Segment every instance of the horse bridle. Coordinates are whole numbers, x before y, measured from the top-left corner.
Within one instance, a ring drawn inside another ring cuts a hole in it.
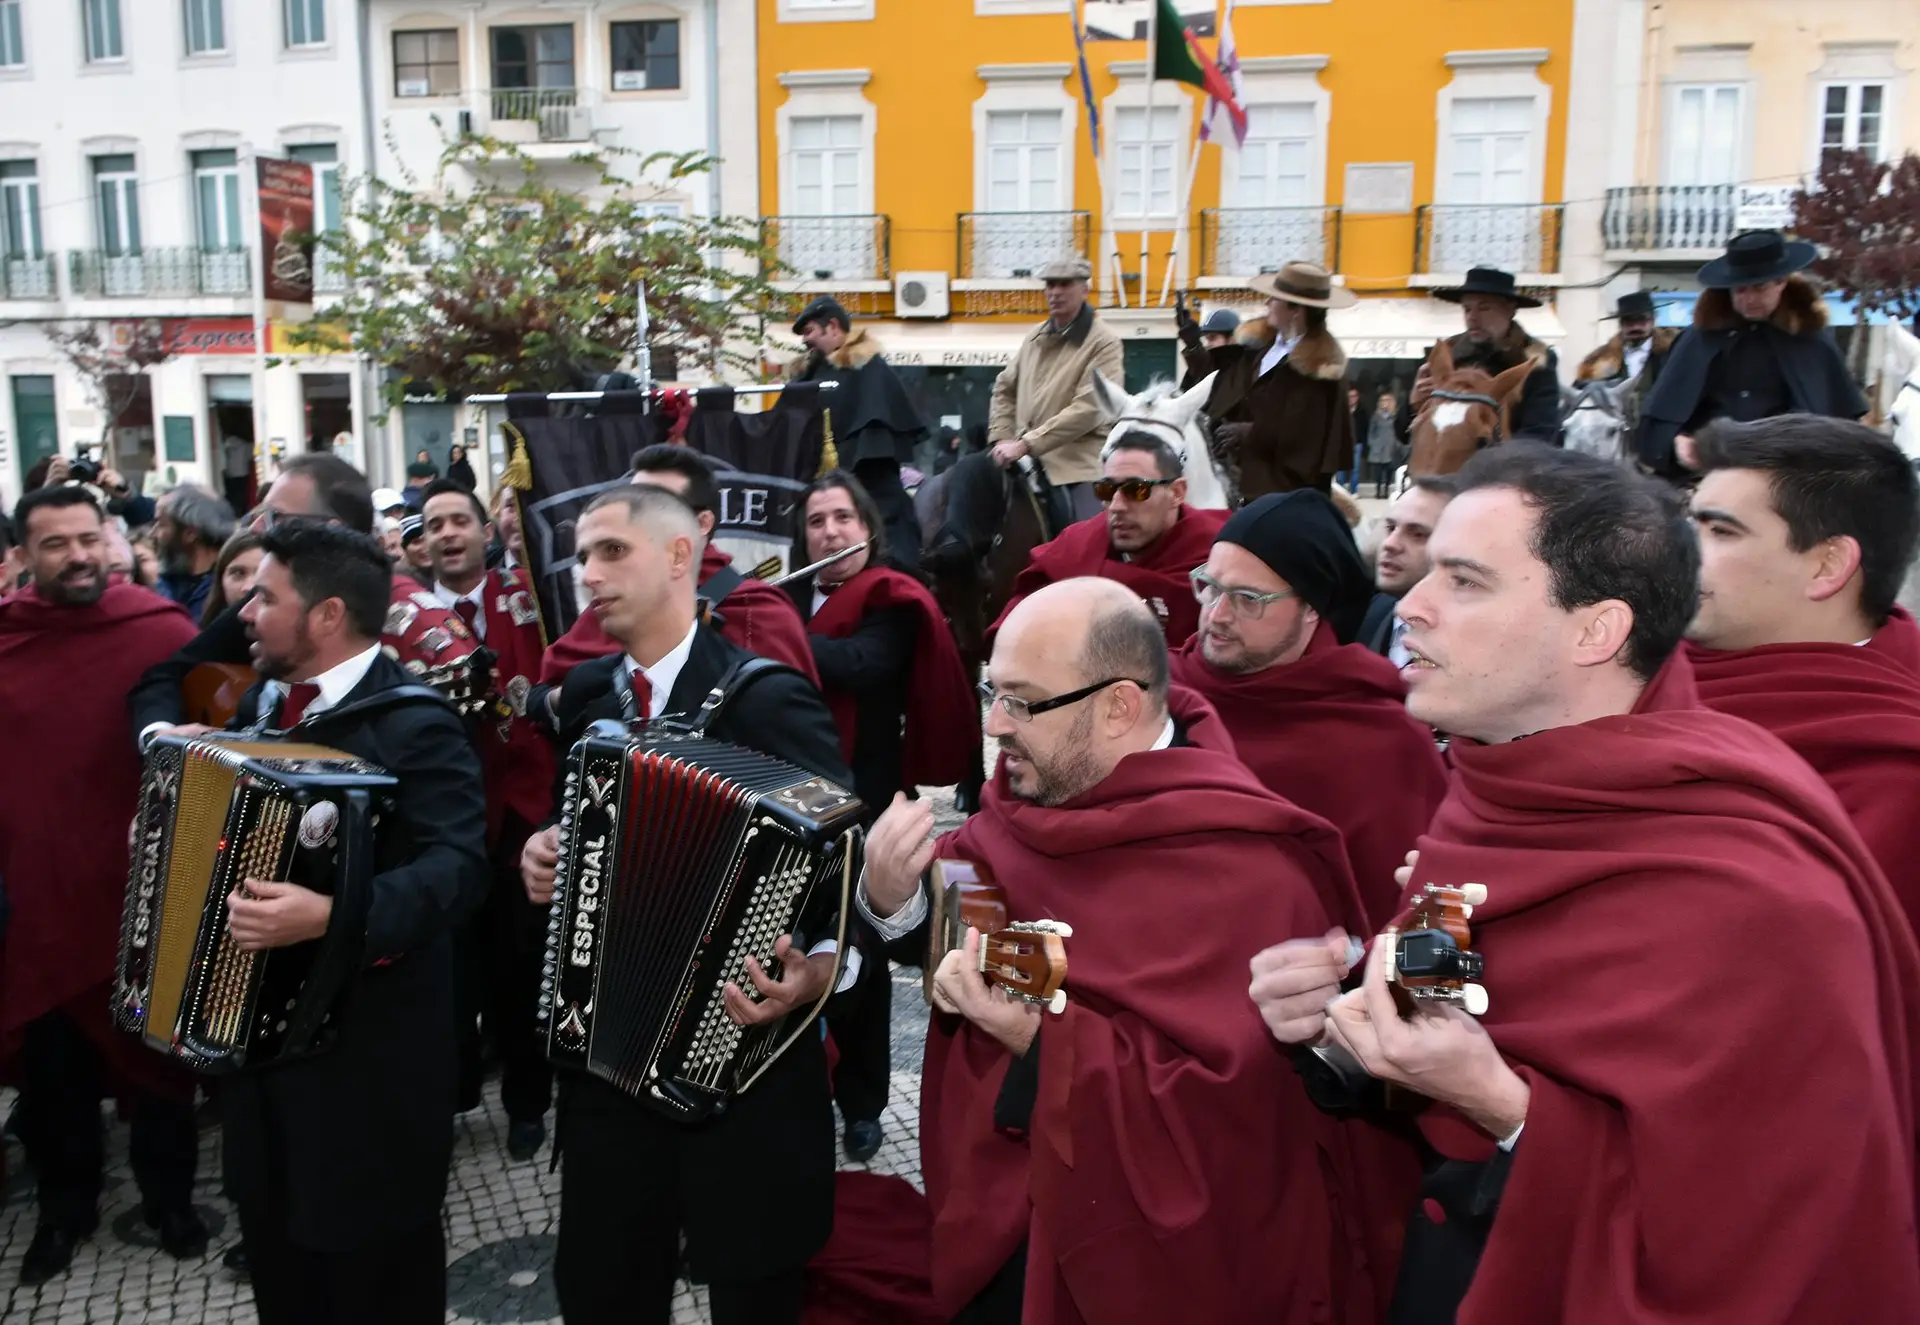
[[[1499,445],[1504,439],[1504,405],[1487,394],[1481,393],[1435,389],[1430,392],[1430,399],[1443,400],[1460,403],[1485,405],[1492,411],[1494,419],[1493,431],[1490,437],[1481,441],[1477,445],[1483,448],[1490,445]]]
[[[1167,429],[1184,448],[1185,430],[1166,420],[1154,418],[1150,416],[1127,415],[1116,419],[1112,427],[1116,429],[1123,424],[1142,424]]]

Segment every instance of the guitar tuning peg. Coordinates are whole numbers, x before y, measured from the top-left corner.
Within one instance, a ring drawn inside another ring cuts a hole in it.
[[[1485,903],[1488,897],[1488,890],[1484,885],[1476,883],[1469,883],[1461,885],[1461,891],[1464,900],[1468,905],[1477,906]]]
[[[1464,1009],[1470,1014],[1476,1017],[1483,1016],[1489,1008],[1489,998],[1484,986],[1467,982],[1462,988]]]
[[[1055,1015],[1059,1015],[1063,1013],[1067,1004],[1067,997],[1064,990],[1056,990],[1047,1005],[1049,1011]]]

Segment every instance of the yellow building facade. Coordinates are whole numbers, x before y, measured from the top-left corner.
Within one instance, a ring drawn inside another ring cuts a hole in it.
[[[884,320],[880,335],[896,363],[988,368],[1002,363],[1041,311],[1035,270],[1068,249],[1094,263],[1096,299],[1130,345],[1129,381],[1176,371],[1170,291],[1255,312],[1251,280],[1295,258],[1322,262],[1363,299],[1333,322],[1350,353],[1402,381],[1436,335],[1458,330],[1458,314],[1425,294],[1479,264],[1506,267],[1551,301],[1529,324],[1541,335],[1562,334],[1551,297],[1568,276],[1568,128],[1575,111],[1575,0],[1239,0],[1230,13],[1250,119],[1248,141],[1195,145],[1205,96],[1181,84],[1146,81],[1145,0],[1085,0],[1088,29],[1109,31],[1084,48],[1104,149],[1095,159],[1076,57],[1074,5],[1065,0],[758,0],[759,187],[769,237],[798,276],[796,293],[833,293],[857,314]],[[1178,0],[1211,57],[1226,0]]]

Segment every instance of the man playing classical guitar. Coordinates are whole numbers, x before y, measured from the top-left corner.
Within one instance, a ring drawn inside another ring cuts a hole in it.
[[[1489,1003],[1482,1019],[1437,1003],[1403,1019],[1387,984],[1395,931],[1375,940],[1360,988],[1339,994],[1348,966],[1345,935],[1281,945],[1254,960],[1253,998],[1281,1043],[1345,1050],[1369,1075],[1433,1101],[1417,1119],[1431,1152],[1421,1206],[1411,1216],[1392,1322],[1497,1325],[1745,1325],[1759,1321],[1911,1322],[1920,1316],[1912,1179],[1914,1078],[1908,1036],[1920,1009],[1920,955],[1889,886],[1818,775],[1759,727],[1701,708],[1680,642],[1697,602],[1698,548],[1677,501],[1659,485],[1596,458],[1522,443],[1484,452],[1468,465],[1429,545],[1435,569],[1402,600],[1411,714],[1454,736],[1455,780],[1410,868],[1412,883],[1486,889],[1470,920]],[[1335,1104],[1338,1088],[1321,1057],[1295,1053],[1318,1100]]]
[[[886,938],[926,948],[923,875],[936,857],[984,865],[1005,891],[1010,920],[1067,922],[1068,1002],[1059,1018],[1005,995],[978,972],[978,935],[939,965],[922,1088],[922,1161],[933,1218],[931,1264],[935,1305],[945,1318],[985,1325],[1175,1320],[1293,1322],[1375,1319],[1364,1276],[1333,1217],[1327,1174],[1345,1169],[1340,1132],[1311,1105],[1244,998],[1244,970],[1263,925],[1298,935],[1355,923],[1360,905],[1338,836],[1329,824],[1268,793],[1234,757],[1218,718],[1190,692],[1169,688],[1167,647],[1157,617],[1124,585],[1080,577],[1037,590],[1005,620],[991,661],[986,729],[1002,756],[977,816],[935,844],[925,803],[896,800],[870,834],[861,907]]]

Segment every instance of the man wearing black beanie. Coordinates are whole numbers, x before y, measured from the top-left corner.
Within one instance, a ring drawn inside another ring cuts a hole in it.
[[[1241,758],[1269,789],[1332,823],[1342,834],[1369,919],[1378,927],[1390,920],[1399,900],[1393,872],[1429,821],[1445,790],[1445,772],[1430,733],[1404,711],[1405,688],[1394,665],[1356,640],[1374,588],[1345,520],[1327,496],[1311,488],[1264,496],[1235,513],[1220,531],[1206,563],[1191,574],[1200,611],[1200,629],[1172,658],[1173,680],[1203,694],[1222,716]]]

